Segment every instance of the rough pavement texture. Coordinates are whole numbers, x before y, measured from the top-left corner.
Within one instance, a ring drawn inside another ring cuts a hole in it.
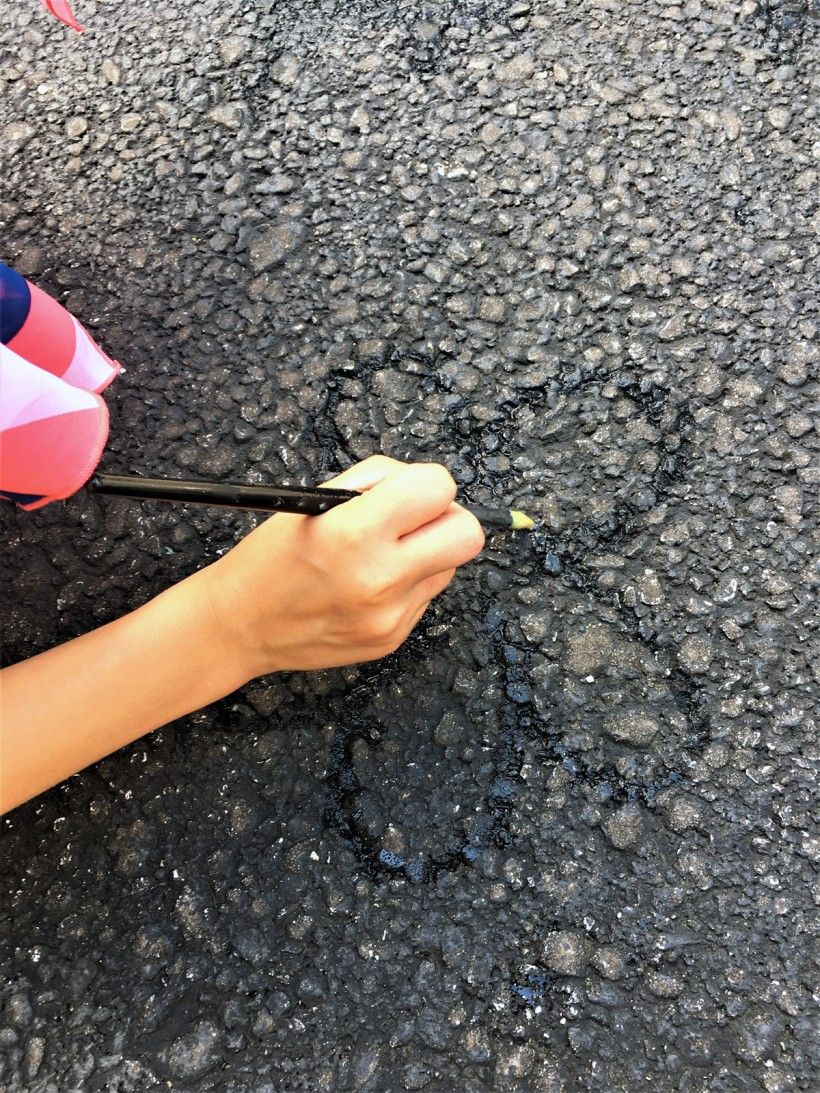
[[[496,539],[443,597],[421,631],[392,659],[359,669],[265,680],[117,755],[6,818],[2,836],[1,1087],[16,1090],[783,1090],[815,1088],[811,796],[817,673],[810,567],[817,479],[818,263],[818,10],[816,0],[787,2],[292,2],[114,3],[77,3],[89,33],[72,37],[32,3],[5,7],[1,22],[4,257],[67,303],[128,368],[108,393],[113,429],[103,468],[117,471],[311,481],[371,452],[448,461],[471,499],[522,502],[544,519],[539,535]],[[228,548],[255,517],[95,500],[83,494],[31,516],[4,508],[6,661],[27,655],[118,615]]]

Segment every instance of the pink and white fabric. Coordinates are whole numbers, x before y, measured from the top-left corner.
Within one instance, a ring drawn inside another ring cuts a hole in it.
[[[0,262],[0,496],[30,511],[74,494],[92,474],[102,454],[109,427],[108,410],[100,394],[121,370],[120,364],[107,356],[68,311],[37,287]]]

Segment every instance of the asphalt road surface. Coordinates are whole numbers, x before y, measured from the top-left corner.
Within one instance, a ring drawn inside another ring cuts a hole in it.
[[[127,368],[106,394],[113,421],[104,471],[313,482],[373,452],[448,463],[468,500],[516,502],[542,520],[535,536],[495,536],[396,656],[361,668],[265,679],[117,754],[3,819],[0,838],[0,1086],[9,1093],[175,1090],[276,1091],[778,1091],[814,1089],[816,831],[812,814],[818,671],[812,562],[817,480],[820,26],[817,0],[737,2],[241,0],[160,3],[75,0],[86,34],[64,30],[32,0],[18,0],[0,12],[2,258],[62,300]],[[116,617],[228,549],[258,517],[80,495],[34,514],[2,509],[4,662],[12,662]]]

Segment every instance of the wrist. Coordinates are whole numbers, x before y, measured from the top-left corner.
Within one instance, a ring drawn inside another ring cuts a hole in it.
[[[202,614],[201,622],[202,634],[226,679],[235,681],[232,689],[237,689],[251,680],[274,670],[264,661],[258,646],[242,623],[244,615],[238,606],[238,596],[233,592],[229,573],[222,558],[190,576],[184,584],[190,582],[192,591],[198,602],[198,611]]]
[[[218,700],[241,687],[252,678],[234,647],[225,639],[213,610],[207,581],[202,579],[204,571],[199,571],[174,585],[144,605],[138,612],[147,612],[146,624],[157,632],[159,649],[164,647],[170,663],[174,664],[178,685],[174,690],[188,696],[182,713],[187,713]]]

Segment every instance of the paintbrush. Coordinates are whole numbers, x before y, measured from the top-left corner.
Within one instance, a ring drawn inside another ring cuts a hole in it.
[[[242,509],[292,513],[314,516],[361,495],[360,491],[319,487],[284,487],[269,485],[182,480],[133,476],[98,474],[90,481],[91,488],[95,493],[140,499],[202,504]],[[470,505],[466,507],[486,529],[531,530],[534,526],[533,520],[518,510]]]

